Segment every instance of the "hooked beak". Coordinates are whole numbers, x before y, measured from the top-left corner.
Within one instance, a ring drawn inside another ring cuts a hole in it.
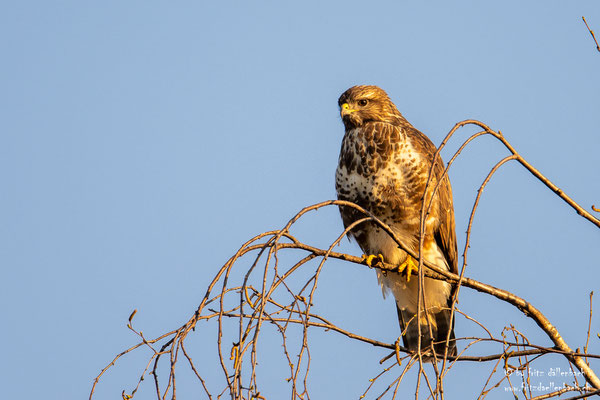
[[[356,111],[356,110],[350,108],[349,104],[347,103],[343,103],[341,106],[340,113],[342,117],[343,117],[352,113]]]

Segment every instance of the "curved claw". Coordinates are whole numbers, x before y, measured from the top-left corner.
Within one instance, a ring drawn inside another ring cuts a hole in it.
[[[407,283],[408,282],[410,282],[410,278],[413,273],[414,272],[418,272],[419,268],[418,269],[418,265],[414,259],[409,255],[405,261],[401,264],[400,264],[398,268],[398,272],[402,274],[403,272],[406,276]]]
[[[365,264],[371,268],[381,263],[382,264],[384,263],[384,259],[382,254],[374,255],[373,254],[369,255],[363,254],[362,259],[362,260]]]

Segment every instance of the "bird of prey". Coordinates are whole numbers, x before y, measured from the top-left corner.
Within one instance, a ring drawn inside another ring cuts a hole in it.
[[[338,102],[345,129],[336,175],[336,187],[338,199],[352,202],[364,208],[390,227],[405,247],[418,255],[422,203],[425,196],[426,204],[432,199],[433,187],[441,180],[425,223],[423,259],[443,269],[457,273],[457,250],[452,193],[448,176],[443,174],[444,164],[438,155],[427,192],[424,196],[429,173],[436,151],[435,145],[403,117],[384,90],[376,86],[365,85],[352,87],[341,95]],[[413,274],[418,270],[418,262],[409,255],[382,229],[371,221],[354,227],[349,233],[357,242],[365,254],[364,259],[370,267],[384,261],[398,266],[398,272],[376,270],[384,295],[390,291],[395,297],[399,321],[405,348],[417,352],[420,323],[421,351],[431,361],[433,349],[439,359],[446,353],[446,341],[449,336],[447,352],[448,356],[456,356],[456,349],[451,304],[456,287],[444,281],[425,277],[421,318],[417,318],[419,278]],[[345,227],[366,216],[352,208],[341,206],[340,213]]]

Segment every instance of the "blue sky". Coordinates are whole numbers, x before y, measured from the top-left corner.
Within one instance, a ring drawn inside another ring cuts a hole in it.
[[[598,169],[600,56],[580,17],[600,32],[600,3],[592,0],[575,2],[390,2],[243,2],[69,1],[5,1],[0,7],[0,132],[0,247],[3,362],[0,368],[6,398],[81,398],[88,395],[92,380],[113,356],[137,340],[125,327],[130,312],[137,308],[136,325],[150,337],[180,325],[193,313],[214,273],[240,245],[254,234],[282,226],[303,206],[336,197],[333,178],[343,131],[337,108],[337,96],[354,84],[377,84],[386,90],[405,117],[438,144],[457,121],[474,118],[500,130],[523,156],[585,208],[600,204]],[[573,348],[584,346],[590,291],[600,289],[599,232],[517,165],[509,164],[498,173],[486,190],[474,225],[467,275],[526,297],[549,317]],[[373,271],[332,261],[318,287],[319,310],[341,324],[390,343],[399,334],[392,300],[382,300]],[[315,332],[314,397],[319,398],[358,398],[386,351],[354,344],[339,336]],[[469,147],[449,172],[454,190],[459,250],[464,246],[464,231],[477,188],[493,164],[507,154],[500,144],[487,137]],[[506,306],[465,288],[459,307],[499,332],[510,321],[544,345],[549,343],[534,325]],[[114,398],[133,387],[148,355],[139,353],[116,365],[97,389],[98,399]],[[326,246],[341,232],[341,220],[333,208],[299,226],[297,234],[314,244]],[[446,379],[448,398],[477,393],[481,385],[467,389],[462,382],[481,366],[460,365]],[[275,399],[286,395],[280,378],[266,368],[274,383],[263,390]],[[181,398],[191,398],[201,389],[181,378]],[[458,319],[457,336],[477,334],[473,325]],[[444,153],[446,161],[470,131],[464,130]],[[357,245],[344,241],[339,249],[360,256]],[[138,396],[147,399],[154,389],[148,380]],[[278,353],[280,344],[262,347],[268,357]],[[600,354],[600,341],[592,334],[590,349]],[[542,368],[559,367],[560,359],[550,359]],[[191,340],[213,340],[214,330]],[[414,380],[401,390],[414,391]],[[599,321],[597,312],[592,323],[598,332]]]

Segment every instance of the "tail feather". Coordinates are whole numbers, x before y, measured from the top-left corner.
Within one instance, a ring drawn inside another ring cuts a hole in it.
[[[453,357],[457,355],[454,330],[454,320],[451,318],[452,314],[450,309],[444,309],[436,313],[428,313],[429,325],[426,318],[422,317],[420,322],[421,338],[421,350],[426,356],[426,361],[434,361],[431,354],[432,342],[438,360],[443,358],[446,351],[446,340],[450,331],[448,346],[447,355]],[[419,333],[419,327],[417,323],[417,318],[414,314],[404,311],[397,307],[397,312],[403,339],[404,346],[412,351],[417,351],[418,347]]]

